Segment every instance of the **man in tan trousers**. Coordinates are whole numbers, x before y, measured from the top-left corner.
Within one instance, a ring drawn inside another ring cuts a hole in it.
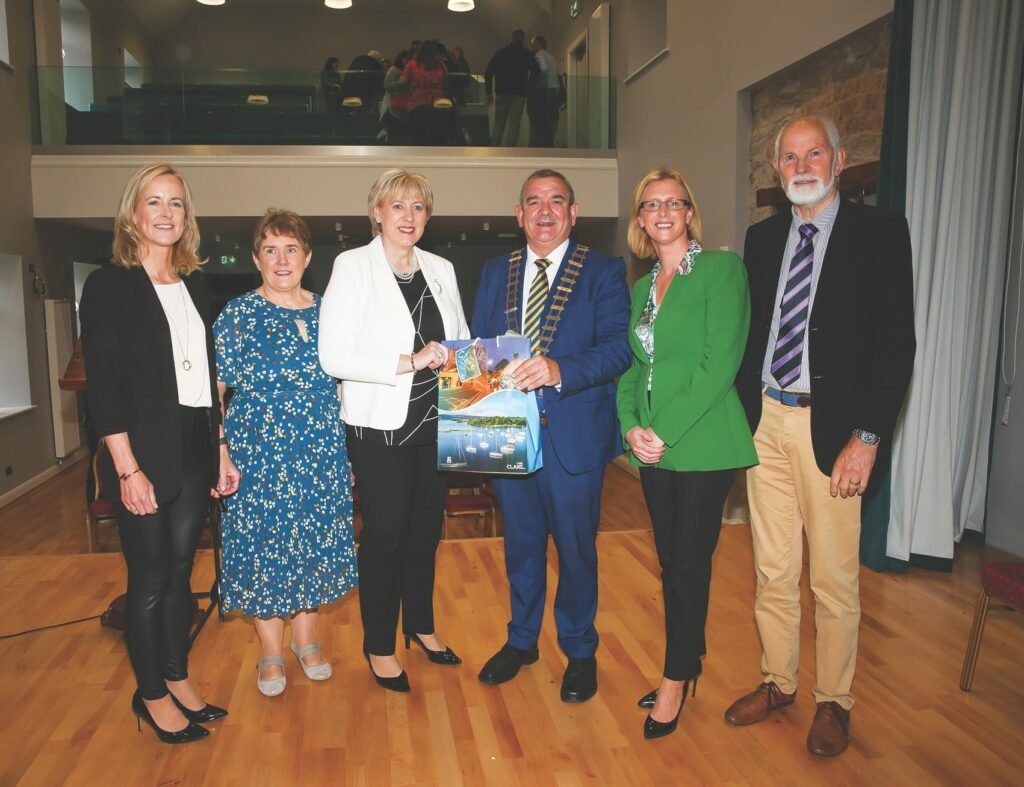
[[[800,600],[803,536],[808,542],[811,587],[815,598],[817,711],[807,741],[809,751],[822,756],[836,755],[847,749],[860,615],[859,560],[861,496],[868,486],[880,444],[888,445],[911,375],[915,350],[911,249],[907,221],[898,214],[841,200],[837,181],[846,160],[835,124],[821,117],[804,117],[788,123],[777,136],[774,165],[793,208],[748,228],[744,256],[749,278],[752,312],[748,344],[736,382],[754,437],[760,463],[747,474],[757,589],[755,616],[763,649],[761,686],[730,705],[724,717],[734,725],[754,724],[795,701],[799,660]]]

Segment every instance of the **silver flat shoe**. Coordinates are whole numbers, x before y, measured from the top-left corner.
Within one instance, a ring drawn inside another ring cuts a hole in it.
[[[329,679],[332,675],[332,668],[329,662],[324,659],[321,664],[309,665],[304,661],[305,657],[311,654],[321,652],[321,648],[319,644],[311,643],[298,648],[293,640],[290,644],[290,648],[298,660],[299,664],[308,679],[316,681],[321,681]]]
[[[282,694],[285,689],[287,682],[285,675],[267,680],[262,680],[262,668],[269,666],[280,666],[284,671],[285,663],[283,657],[279,656],[268,656],[260,659],[257,664],[257,687],[261,694],[268,697],[274,697]]]

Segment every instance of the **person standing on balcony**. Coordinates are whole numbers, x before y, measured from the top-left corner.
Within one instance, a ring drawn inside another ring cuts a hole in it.
[[[371,50],[367,53],[356,56],[346,70],[343,82],[343,98],[357,97],[361,100],[363,109],[376,109],[376,103],[383,90],[384,69],[381,64],[384,56],[377,50]]]
[[[561,685],[561,700],[572,704],[587,701],[597,692],[596,648],[597,574],[596,539],[605,466],[622,451],[615,401],[614,379],[630,365],[627,335],[630,307],[623,260],[600,253],[569,239],[580,209],[568,180],[558,171],[543,169],[532,173],[523,185],[515,214],[527,240],[526,247],[487,262],[483,269],[472,320],[473,336],[494,337],[511,331],[531,338],[532,356],[515,369],[514,381],[521,390],[535,392],[540,413],[543,468],[525,477],[494,479],[505,522],[504,545],[512,612],[505,645],[484,665],[478,679],[493,686],[513,679],[522,667],[536,662],[546,591],[548,536],[552,536],[558,553],[559,581],[554,604],[559,644],[569,660]]]
[[[536,60],[536,68],[534,72],[527,101],[527,112],[530,123],[529,143],[531,147],[554,147],[559,114],[559,96],[561,84],[557,61],[547,48],[547,39],[541,35],[532,40],[531,48]]]
[[[466,93],[471,81],[471,68],[465,56],[462,47],[456,46],[451,49],[447,59],[447,68],[449,76],[449,88],[453,102],[458,106],[466,104]]]
[[[411,144],[412,134],[408,109],[408,84],[401,82],[402,73],[409,59],[407,51],[403,50],[397,54],[391,66],[384,75],[384,97],[381,104],[381,119],[388,144],[395,145]]]
[[[492,146],[501,146],[504,138],[506,146],[513,147],[517,145],[523,111],[526,104],[527,89],[533,74],[537,67],[535,57],[525,48],[525,32],[519,29],[512,31],[510,43],[496,52],[489,62],[485,72],[485,88],[488,104],[494,103],[494,124],[492,134]],[[506,138],[506,125],[508,133]]]

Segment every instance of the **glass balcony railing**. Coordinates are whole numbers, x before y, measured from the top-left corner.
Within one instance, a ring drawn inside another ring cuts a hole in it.
[[[614,148],[614,81],[608,78],[575,77],[563,81],[563,88],[534,92],[524,100],[487,99],[482,75],[449,73],[439,91],[416,96],[385,91],[383,74],[370,72],[222,69],[218,70],[126,68],[40,67],[35,69],[36,144],[47,145],[418,145],[535,147],[606,150]],[[400,106],[421,98],[427,100],[411,111]],[[504,134],[496,140],[504,116]]]

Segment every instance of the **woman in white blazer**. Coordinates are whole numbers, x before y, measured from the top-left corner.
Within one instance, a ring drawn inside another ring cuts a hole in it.
[[[433,597],[435,553],[440,537],[447,482],[437,468],[437,371],[448,359],[442,340],[470,338],[453,267],[447,260],[416,248],[433,208],[433,194],[425,177],[397,168],[382,174],[369,193],[367,209],[375,238],[369,245],[339,254],[321,306],[319,342],[320,363],[328,373],[341,380],[341,417],[347,425],[347,445],[357,483],[363,523],[358,554],[361,614],[364,630],[364,653],[377,683],[388,690],[409,692],[409,679],[395,656],[395,634],[400,610],[406,647],[415,641],[434,663],[456,665],[462,662],[438,637],[434,628]]]

